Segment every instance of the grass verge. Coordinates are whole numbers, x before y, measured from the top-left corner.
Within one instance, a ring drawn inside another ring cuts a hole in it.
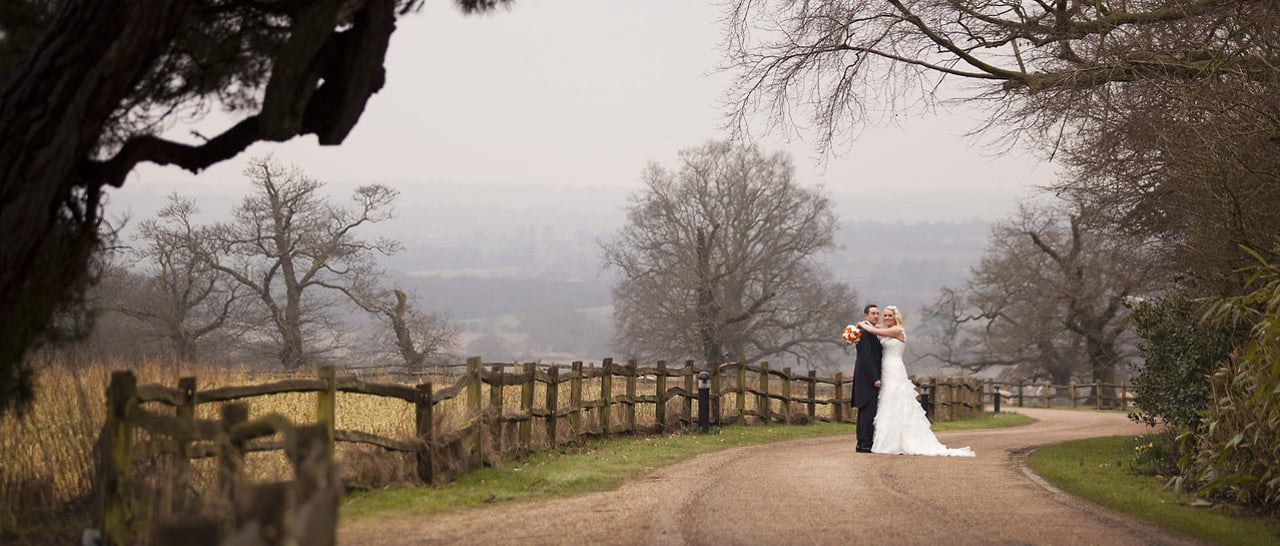
[[[1196,499],[1167,489],[1157,478],[1132,474],[1128,463],[1132,458],[1132,438],[1122,436],[1080,440],[1039,449],[1028,457],[1028,466],[1047,481],[1062,490],[1117,511],[1129,514],[1163,527],[1177,530],[1217,544],[1244,545],[1280,543],[1280,521],[1256,518],[1218,506],[1195,506]]]
[[[839,435],[853,435],[856,427],[851,424],[817,423],[805,426],[735,426],[722,429],[718,435],[683,434],[591,440],[575,446],[537,453],[497,468],[484,468],[458,477],[456,481],[435,488],[403,487],[350,493],[344,498],[341,513],[342,521],[390,515],[425,515],[501,502],[529,501],[616,488],[629,478],[647,474],[660,467],[676,463],[700,454],[733,447],[804,438]],[[1032,419],[1017,414],[1003,413],[963,421],[934,423],[934,431],[1003,427],[1029,423]]]

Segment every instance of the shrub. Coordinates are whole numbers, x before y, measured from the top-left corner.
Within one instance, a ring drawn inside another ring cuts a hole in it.
[[[1209,398],[1208,377],[1218,364],[1226,360],[1230,347],[1228,338],[1222,331],[1202,326],[1194,304],[1184,297],[1172,296],[1157,300],[1140,302],[1132,306],[1132,315],[1138,335],[1142,338],[1139,347],[1145,362],[1132,379],[1137,409],[1129,414],[1131,419],[1156,427],[1160,422],[1184,429],[1195,429],[1199,421],[1199,413],[1207,406]]]

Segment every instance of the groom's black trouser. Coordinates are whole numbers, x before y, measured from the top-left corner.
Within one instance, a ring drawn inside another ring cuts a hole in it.
[[[878,405],[876,401],[873,401],[858,407],[856,427],[856,447],[862,449],[871,449],[874,437],[874,421]]]

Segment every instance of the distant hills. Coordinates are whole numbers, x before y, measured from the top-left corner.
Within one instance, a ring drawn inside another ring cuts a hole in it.
[[[597,308],[611,305],[612,276],[602,268],[599,241],[611,236],[608,232],[568,231],[548,225],[531,224],[521,232],[513,225],[493,225],[491,232],[480,228],[467,233],[455,233],[454,238],[407,245],[406,250],[389,260],[388,267],[397,271],[398,282],[418,293],[427,308],[446,311],[455,319],[471,319],[557,308]],[[821,258],[834,275],[856,288],[862,299],[883,305],[894,304],[909,314],[933,300],[941,286],[958,286],[981,257],[990,227],[985,221],[904,224],[871,222],[845,224],[836,237],[841,249]]]

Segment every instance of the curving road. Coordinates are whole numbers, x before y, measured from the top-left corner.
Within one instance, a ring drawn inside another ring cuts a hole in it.
[[[1038,422],[1029,425],[999,429],[942,433],[938,437],[950,447],[971,445],[978,455],[975,459],[854,454],[852,436],[809,439],[733,449],[703,455],[631,481],[616,490],[542,502],[505,505],[422,518],[382,518],[357,522],[339,528],[339,543],[360,546],[427,544],[838,544],[861,543],[898,544],[1093,544],[1194,544],[1198,542],[1077,499],[1050,487],[1023,467],[1024,456],[1035,447],[1088,437],[1143,433],[1148,431],[1120,414],[1018,408]]]

